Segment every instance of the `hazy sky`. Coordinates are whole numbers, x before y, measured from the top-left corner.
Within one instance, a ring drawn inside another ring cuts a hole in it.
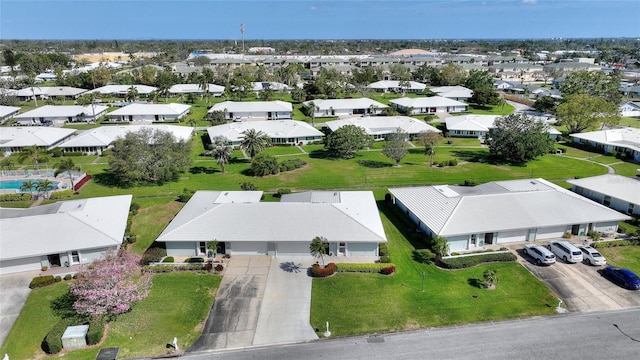
[[[365,1],[353,0],[330,1],[320,0],[231,0],[108,0],[50,0],[46,1],[18,0],[0,0],[0,39],[215,39],[240,40],[240,22],[245,24],[245,39],[428,39],[594,37],[640,37],[640,0],[370,0]]]

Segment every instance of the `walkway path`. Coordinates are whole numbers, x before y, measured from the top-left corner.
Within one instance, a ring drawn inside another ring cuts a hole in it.
[[[615,169],[608,164],[605,164],[594,161],[593,160],[576,157],[563,154],[559,154],[556,156],[561,156],[578,160],[580,160],[596,164],[606,167],[608,171],[608,174],[615,174]]]
[[[34,207],[38,206],[43,202],[44,198],[44,197],[41,196],[37,198],[36,201],[35,201],[28,207]]]

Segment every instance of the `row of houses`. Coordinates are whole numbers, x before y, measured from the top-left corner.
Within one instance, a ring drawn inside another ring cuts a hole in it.
[[[627,214],[640,214],[640,181],[615,174],[573,181],[574,193],[543,179],[527,179],[492,182],[472,187],[447,185],[395,188],[389,189],[390,201],[415,223],[418,230],[428,235],[446,237],[451,252],[471,251],[497,245],[536,241],[565,236],[569,234],[580,236],[594,230],[610,237],[617,231],[618,222],[630,219]],[[286,256],[309,256],[309,243],[317,236],[324,236],[329,242],[328,256],[378,257],[379,244],[388,242],[372,191],[312,191],[283,195],[280,202],[261,202],[262,191],[197,191],[155,240],[165,244],[168,256],[207,256],[207,243],[214,241],[219,245],[217,252],[237,256],[247,255]],[[0,209],[0,227],[4,230],[0,248],[0,274],[40,269],[44,267],[69,266],[90,262],[107,251],[119,248],[123,240],[132,195],[122,195],[60,202],[27,209]]]

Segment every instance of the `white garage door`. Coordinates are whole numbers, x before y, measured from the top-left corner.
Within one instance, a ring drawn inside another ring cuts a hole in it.
[[[229,244],[231,245],[231,253],[235,255],[267,255],[267,242],[233,242]]]
[[[277,245],[277,256],[310,256],[310,242],[279,242]]]
[[[31,258],[19,259],[0,261],[0,274],[6,274],[26,271],[41,270],[40,257],[33,257]]]

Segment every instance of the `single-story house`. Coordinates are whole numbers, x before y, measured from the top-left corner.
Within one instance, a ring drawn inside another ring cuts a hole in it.
[[[640,119],[640,103],[636,102],[626,101],[619,106],[619,112],[621,116],[626,117],[639,117]]]
[[[395,80],[381,80],[367,85],[367,88],[371,89],[377,92],[386,93],[390,92],[395,93],[421,93],[425,90],[426,86],[425,84],[413,81],[408,82],[409,87],[401,87],[400,85],[401,81]]]
[[[283,144],[298,145],[321,140],[324,134],[306,122],[291,120],[271,120],[267,121],[235,122],[206,128],[210,139],[220,136],[223,136],[229,139],[230,145],[239,146],[244,137],[243,132],[250,129],[263,132],[269,136],[272,144]]]
[[[87,94],[94,93],[105,95],[110,95],[115,96],[122,97],[126,96],[129,91],[132,87],[136,89],[139,96],[148,96],[151,92],[159,90],[156,87],[144,85],[107,85],[86,92]]]
[[[260,93],[261,91],[266,90],[270,90],[278,92],[287,92],[290,90],[288,85],[278,82],[252,82],[252,91],[256,93],[256,95]]]
[[[107,114],[111,121],[119,122],[130,121],[141,121],[160,122],[164,121],[173,122],[177,122],[188,114],[191,107],[191,105],[175,103],[159,104],[148,104],[134,103],[113,111]]]
[[[189,93],[201,95],[205,92],[201,89],[199,84],[177,84],[172,86],[168,90],[170,94],[174,95],[189,94]],[[219,97],[223,95],[226,87],[214,84],[208,84],[208,90],[211,95],[215,97]]]
[[[218,240],[220,253],[235,255],[310,256],[310,243],[313,238],[323,235],[329,242],[329,253],[336,256],[378,256],[378,244],[387,241],[373,194],[369,191],[312,191],[295,194],[283,195],[280,202],[259,202],[262,191],[197,191],[155,241],[165,242],[168,256],[205,256],[207,242]]]
[[[572,190],[576,193],[609,207],[629,215],[634,214],[640,216],[640,179],[636,179],[613,174],[603,175],[579,179],[575,179],[567,180],[568,183],[572,184]]]
[[[491,182],[472,187],[448,185],[396,188],[389,189],[393,201],[417,226],[418,230],[432,237],[439,236],[446,238],[451,252],[457,252],[481,249],[488,245],[494,245],[559,238],[568,233],[575,235],[585,235],[590,231],[597,231],[611,237],[617,230],[619,221],[628,220],[629,217],[583,197],[543,179],[523,179],[517,180]]]
[[[459,101],[439,96],[434,96],[430,97],[422,97],[414,98],[404,97],[397,99],[390,100],[389,102],[397,107],[399,111],[406,113],[410,108],[410,114],[439,113],[450,113],[467,111],[467,104]]]
[[[0,105],[0,124],[2,124],[6,121],[12,118],[19,113],[21,109],[20,107],[8,106]]]
[[[2,234],[2,241],[0,241],[0,273],[4,274],[35,270],[40,270],[44,265],[49,268],[89,263],[95,259],[102,257],[105,253],[120,248],[127,224],[132,195],[113,196],[64,201],[25,209],[11,208],[0,208],[0,227]]]
[[[2,127],[0,131],[0,152],[8,156],[13,152],[17,152],[21,151],[25,148],[35,146],[44,150],[49,150],[55,147],[64,141],[72,137],[76,130],[67,128],[45,127],[28,127],[13,126],[9,127]]]
[[[79,105],[46,105],[14,116],[18,124],[26,126],[33,125],[51,125],[55,124],[60,125],[73,122],[94,122],[106,113],[109,107],[105,106],[92,104],[83,106]]]
[[[368,98],[356,98],[354,99],[317,99],[304,102],[304,106],[308,106],[312,101],[315,106],[314,114],[316,117],[345,116],[352,115],[381,114],[383,110],[389,106]]]
[[[589,132],[569,134],[576,143],[585,144],[602,150],[603,153],[618,152],[624,153],[635,161],[640,163],[640,129],[627,127]]]
[[[32,100],[34,96],[40,99],[56,98],[75,99],[87,91],[86,89],[64,86],[55,86],[49,87],[41,86],[32,86],[34,87],[29,87],[19,90],[17,90],[15,94],[18,99],[23,101]]]
[[[291,103],[282,101],[264,101],[246,102],[224,101],[213,106],[208,112],[212,113],[216,111],[223,111],[227,120],[243,121],[260,120],[269,120],[290,119],[292,118],[293,108]]]
[[[45,73],[41,73],[35,76],[34,81],[37,83],[47,81],[53,81],[57,80],[57,75],[53,73],[49,73],[43,72]]]
[[[94,128],[83,132],[76,136],[71,138],[57,146],[64,152],[82,152],[88,154],[100,154],[105,150],[111,147],[116,140],[123,137],[129,132],[136,132],[146,128],[168,132],[171,132],[175,138],[179,140],[188,141],[192,136],[193,128],[188,126],[168,125],[157,124],[155,125],[125,125],[119,126],[111,125]]]
[[[399,129],[406,133],[411,138],[422,132],[435,132],[440,133],[441,131],[430,125],[417,119],[406,116],[367,116],[363,117],[356,117],[330,121],[326,121],[325,126],[332,132],[346,125],[354,125],[363,128],[367,134],[372,136],[376,140],[384,140],[390,134],[395,132]]]
[[[450,86],[430,87],[429,90],[439,96],[450,99],[460,101],[468,101],[473,95],[473,91],[465,87],[457,85],[459,86]]]
[[[445,120],[447,130],[452,137],[472,137],[482,139],[494,128],[494,123],[499,116],[493,115],[482,115],[470,114],[472,115],[454,116],[447,117]],[[545,122],[547,130],[551,139],[555,139],[562,133]]]

